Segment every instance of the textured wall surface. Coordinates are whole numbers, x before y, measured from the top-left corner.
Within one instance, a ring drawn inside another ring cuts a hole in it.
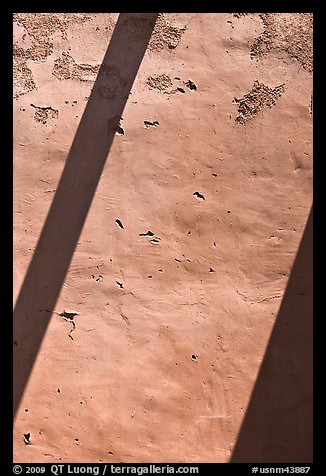
[[[14,204],[15,384],[17,409],[14,430],[14,461],[19,462],[228,462],[238,441],[233,460],[290,461],[311,461],[310,329],[311,324],[309,265],[293,267],[312,204],[312,16],[308,14],[160,14],[156,20],[152,15],[104,14],[18,14],[14,14]],[[265,368],[283,391],[276,411],[266,395],[253,401],[253,390]],[[253,439],[262,443],[241,450],[241,434],[250,431],[249,409],[258,404],[259,412],[252,424],[266,420],[267,429]],[[285,296],[296,271],[300,275],[299,286],[305,304],[286,309]],[[288,309],[283,340],[276,328],[282,310]],[[291,360],[276,360],[279,346],[292,348]],[[278,439],[275,417],[285,421],[291,413],[287,428]],[[271,346],[275,365],[261,365]],[[308,316],[304,333],[298,332],[303,312]],[[263,443],[274,432],[274,447]],[[283,365],[287,365],[287,378],[282,380]],[[299,345],[290,347],[292,337]]]

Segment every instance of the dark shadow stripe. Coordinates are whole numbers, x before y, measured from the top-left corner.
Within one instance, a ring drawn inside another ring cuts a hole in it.
[[[312,295],[313,289],[312,266],[313,242],[313,215],[311,210],[277,317],[246,413],[230,462],[273,463],[308,463],[313,461],[313,381],[312,377],[313,367],[313,327],[312,323],[313,315]]]
[[[58,187],[18,297],[14,312],[14,415],[19,404],[45,332],[62,287],[77,243],[84,224],[123,111],[135,78],[147,48],[158,14],[121,13],[118,19],[102,64],[70,150]]]

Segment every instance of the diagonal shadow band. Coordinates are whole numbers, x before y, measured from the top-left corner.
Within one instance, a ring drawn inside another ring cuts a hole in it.
[[[313,247],[312,234],[313,213],[311,208],[310,213],[289,279],[281,305],[249,403],[231,458],[229,462],[266,463],[310,463],[313,459],[313,357],[312,293],[313,289],[312,264]]]
[[[14,335],[13,380],[13,410],[15,415],[25,388],[50,318],[57,301],[77,243],[85,221],[125,106],[135,78],[145,53],[158,16],[158,13],[121,13],[118,19],[91,94],[74,139],[55,195],[19,294],[14,311],[13,331]]]

